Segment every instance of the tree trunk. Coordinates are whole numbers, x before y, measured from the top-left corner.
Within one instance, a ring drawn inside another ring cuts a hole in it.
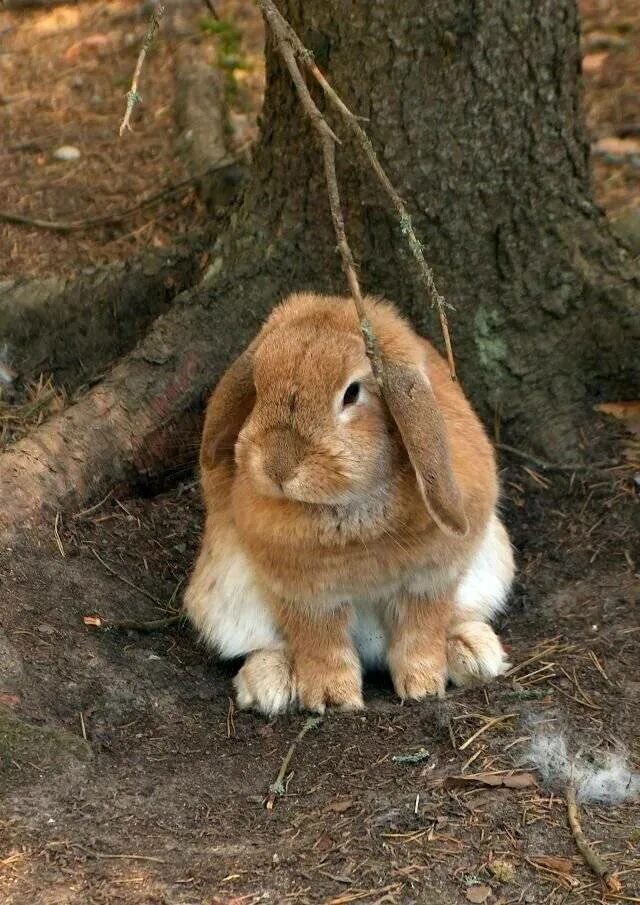
[[[577,436],[593,401],[636,393],[640,380],[640,281],[627,254],[616,242],[590,198],[587,148],[578,104],[579,52],[575,0],[436,0],[404,0],[400,16],[395,5],[379,0],[356,4],[341,0],[281,0],[279,5],[346,103],[361,117],[389,175],[409,207],[440,286],[455,309],[450,318],[458,367],[463,385],[488,422],[499,412],[510,439],[564,461],[576,459]],[[197,409],[231,357],[241,350],[278,298],[293,290],[346,291],[329,214],[321,155],[288,76],[268,39],[266,92],[261,138],[242,205],[232,217],[231,231],[215,241],[205,279],[155,324],[146,340],[80,403],[0,458],[0,534],[10,538],[17,524],[32,525],[43,512],[82,504],[117,482],[157,469],[181,430],[185,411]],[[437,322],[421,291],[406,244],[380,190],[347,139],[339,149],[339,176],[349,235],[359,260],[364,289],[395,300],[423,330],[439,341]]]
[[[355,4],[340,0],[287,0],[278,6],[313,52],[320,67],[354,113],[366,117],[365,126],[388,173],[410,209],[439,286],[455,309],[449,317],[462,384],[487,420],[498,410],[512,437],[555,456],[570,460],[579,427],[593,401],[636,393],[640,379],[640,281],[628,255],[610,233],[602,214],[591,201],[588,151],[579,104],[579,26],[575,0],[508,0],[497,5],[489,0],[406,0],[400,8],[383,0]],[[270,214],[269,235],[286,235],[301,259],[297,286],[344,288],[335,254],[321,165],[313,134],[272,45],[268,41],[268,72],[261,144],[250,205]],[[366,290],[395,299],[420,327],[439,341],[437,321],[428,308],[402,235],[374,179],[364,171],[355,149],[347,141],[339,151],[341,187],[348,229]],[[323,274],[320,282],[304,272],[307,262]]]

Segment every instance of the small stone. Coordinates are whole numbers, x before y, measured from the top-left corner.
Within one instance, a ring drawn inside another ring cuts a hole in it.
[[[38,631],[42,634],[49,636],[54,634],[54,628],[50,625],[46,623],[41,623],[43,624],[38,625]]]
[[[74,146],[70,145],[64,145],[56,149],[53,153],[53,157],[57,160],[67,162],[72,162],[78,160],[81,156],[80,150]]]
[[[621,50],[629,47],[629,42],[624,38],[618,35],[605,32],[592,32],[585,36],[583,42],[584,49],[589,52],[604,50]]]
[[[610,136],[599,139],[591,146],[594,153],[612,162],[622,162],[636,155],[640,155],[640,141],[632,138],[619,138],[615,136]]]
[[[582,72],[586,75],[593,75],[601,71],[608,57],[608,52],[599,52],[597,53],[590,53],[585,55],[582,60]]]
[[[469,887],[466,893],[466,897],[468,901],[477,905],[482,905],[491,895],[492,891],[490,887],[485,885],[474,885]]]

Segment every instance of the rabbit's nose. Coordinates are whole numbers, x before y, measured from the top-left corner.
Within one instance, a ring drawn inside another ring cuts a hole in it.
[[[270,438],[269,449],[264,457],[263,466],[266,476],[281,490],[287,481],[293,477],[303,457],[302,442],[291,430],[278,430],[272,432]]]

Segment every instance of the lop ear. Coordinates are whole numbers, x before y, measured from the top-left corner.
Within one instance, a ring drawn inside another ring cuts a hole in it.
[[[200,464],[202,469],[212,469],[226,459],[233,460],[235,444],[239,433],[252,410],[255,402],[255,388],[253,378],[253,356],[251,347],[235,360],[219,381],[208,403],[200,452]]]
[[[391,415],[397,427],[416,476],[418,485],[428,512],[442,531],[449,535],[464,536],[468,530],[468,524],[464,510],[460,491],[456,483],[451,466],[444,421],[429,383],[425,376],[417,366],[384,359],[385,379],[384,397]]]

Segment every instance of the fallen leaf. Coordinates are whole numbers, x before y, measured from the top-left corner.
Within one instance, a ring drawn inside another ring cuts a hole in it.
[[[608,875],[605,880],[605,883],[609,890],[614,893],[618,893],[622,892],[623,888],[622,883],[616,873]]]
[[[503,785],[508,788],[517,789],[526,788],[537,785],[536,778],[533,773],[527,772],[519,772],[521,773],[506,774],[503,779]]]
[[[626,428],[633,433],[640,435],[640,400],[628,401],[599,404],[595,407],[596,411],[612,416],[620,420],[624,421]]]
[[[64,59],[68,62],[72,62],[76,60],[82,50],[86,48],[90,49],[94,49],[106,46],[111,43],[111,37],[101,34],[94,34],[86,37],[71,45],[64,54]]]
[[[83,617],[83,621],[85,625],[89,626],[98,627],[102,627],[102,620],[100,616],[94,615],[88,615]]]
[[[585,55],[582,60],[582,70],[584,74],[589,75],[595,74],[601,70],[608,56],[608,52],[593,52]]]
[[[325,834],[322,834],[313,846],[314,850],[321,852],[326,852],[332,849],[334,845],[334,842],[331,837]]]
[[[529,772],[515,772],[506,774],[483,773],[471,774],[467,775],[463,774],[449,777],[447,783],[454,785],[470,783],[475,783],[495,788],[519,789],[526,788],[537,785],[535,775]]]
[[[603,403],[595,407],[597,412],[614,417],[623,422],[625,429],[632,438],[623,450],[623,454],[627,461],[634,463],[640,461],[640,400],[619,402]]]
[[[19,705],[20,699],[18,695],[7,693],[0,693],[0,705],[2,705],[13,708]]]
[[[476,905],[482,905],[487,899],[491,895],[492,891],[490,887],[485,885],[476,885],[468,887],[466,894],[466,897],[469,902],[476,903]]]
[[[326,810],[341,814],[345,812],[353,806],[353,799],[344,799],[332,802],[327,806]]]
[[[611,136],[601,139],[594,143],[593,149],[596,153],[618,157],[632,156],[640,153],[640,142],[634,139],[625,138],[619,138]]]
[[[569,859],[555,856],[545,855],[540,855],[531,858],[531,861],[540,866],[556,872],[569,874],[572,873],[573,867],[573,862]]]

